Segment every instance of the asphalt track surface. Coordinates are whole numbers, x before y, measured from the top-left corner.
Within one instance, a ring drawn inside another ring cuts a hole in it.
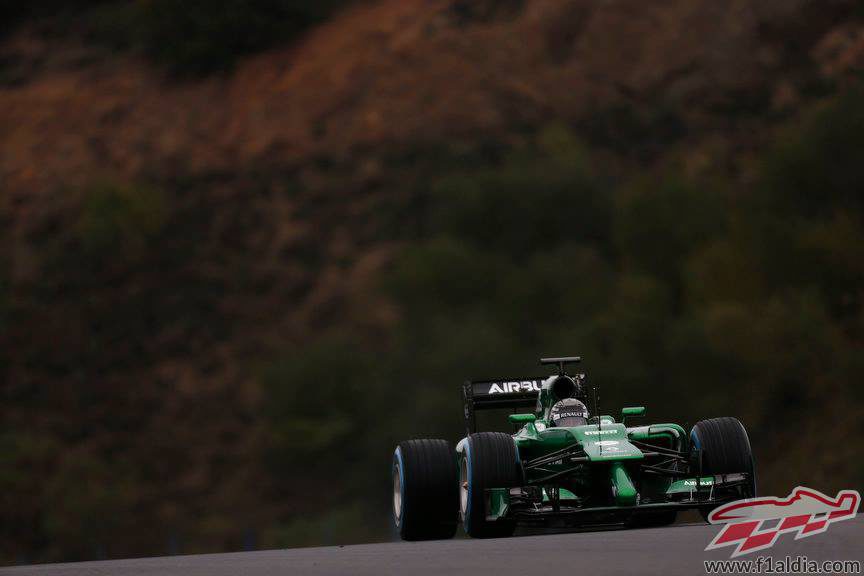
[[[430,542],[402,542],[235,553],[28,566],[0,569],[1,575],[88,576],[188,576],[382,575],[395,574],[411,576],[472,574],[501,576],[534,574],[583,576],[648,574],[669,575],[705,575],[703,560],[722,560],[730,558],[728,549],[703,551],[719,528],[706,525],[680,524],[664,528],[591,532],[484,540],[459,539]],[[791,534],[783,534],[772,549],[740,557],[744,559],[770,555],[776,558],[806,556],[811,560],[859,560],[864,566],[864,516],[831,525],[828,532],[797,541]]]

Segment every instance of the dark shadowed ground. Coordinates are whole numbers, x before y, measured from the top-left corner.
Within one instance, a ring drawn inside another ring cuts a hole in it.
[[[216,576],[227,575],[262,576],[294,574],[315,575],[353,574],[358,575],[405,574],[416,576],[439,574],[468,574],[523,575],[530,571],[545,574],[572,573],[599,575],[664,574],[668,576],[705,573],[704,560],[726,560],[730,553],[723,549],[704,553],[704,548],[719,528],[700,524],[682,524],[667,528],[613,531],[485,540],[460,540],[413,543],[404,542],[332,547],[305,548],[246,553],[220,554],[34,566],[0,570],[3,575],[39,574],[45,576],[111,575],[118,576]],[[769,554],[775,558],[806,556],[810,560],[864,560],[864,521],[859,519],[833,525],[827,533],[797,541],[789,534],[783,535],[772,550],[738,558],[747,559]]]

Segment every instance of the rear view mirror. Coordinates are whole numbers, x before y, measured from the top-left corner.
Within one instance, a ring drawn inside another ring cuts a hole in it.
[[[636,407],[624,407],[621,412],[622,416],[622,424],[626,417],[644,416],[646,410],[644,406],[640,406]]]
[[[536,416],[533,414],[526,414],[512,414],[508,416],[508,421],[515,424],[520,423],[528,423],[536,421]]]

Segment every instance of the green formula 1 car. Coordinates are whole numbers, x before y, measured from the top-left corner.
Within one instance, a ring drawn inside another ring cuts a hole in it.
[[[688,434],[680,425],[668,423],[627,427],[626,419],[644,415],[644,407],[623,407],[619,421],[608,415],[590,414],[587,405],[592,404],[596,414],[596,390],[589,396],[583,374],[568,374],[565,367],[580,360],[576,357],[542,359],[540,363],[557,365],[558,373],[545,378],[517,378],[466,382],[463,389],[467,435],[454,448],[447,440],[423,439],[401,442],[395,451],[393,462],[393,509],[395,525],[404,540],[451,538],[460,522],[471,537],[500,537],[512,535],[518,526],[540,531],[588,526],[657,526],[674,523],[677,512],[693,508],[706,516],[714,507],[733,500],[756,496],[755,463],[746,430],[737,419],[728,417],[699,421]],[[495,408],[534,409],[530,412],[510,414],[509,421],[522,427],[514,434],[476,431],[476,411]]]

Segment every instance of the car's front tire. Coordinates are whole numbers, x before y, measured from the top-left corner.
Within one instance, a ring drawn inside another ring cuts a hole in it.
[[[755,463],[748,435],[742,423],[734,417],[722,417],[699,421],[691,430],[690,438],[692,447],[697,450],[693,453],[702,460],[696,464],[695,468],[700,469],[703,475],[713,475],[733,473],[748,473],[748,481],[741,491],[741,498],[751,498],[756,496],[756,478]],[[708,512],[703,510],[702,515],[707,519]]]
[[[395,526],[403,540],[427,540],[452,538],[458,526],[459,498],[455,457],[450,442],[438,439],[420,439],[401,442],[395,450],[393,460],[393,513]]]
[[[486,488],[509,488],[519,486],[521,482],[521,467],[515,442],[510,435],[497,432],[482,432],[470,435],[464,446],[464,450],[459,462],[460,509],[462,514],[464,531],[469,535],[476,538],[506,537],[512,535],[515,529],[515,520],[509,519],[487,520],[487,507]]]

